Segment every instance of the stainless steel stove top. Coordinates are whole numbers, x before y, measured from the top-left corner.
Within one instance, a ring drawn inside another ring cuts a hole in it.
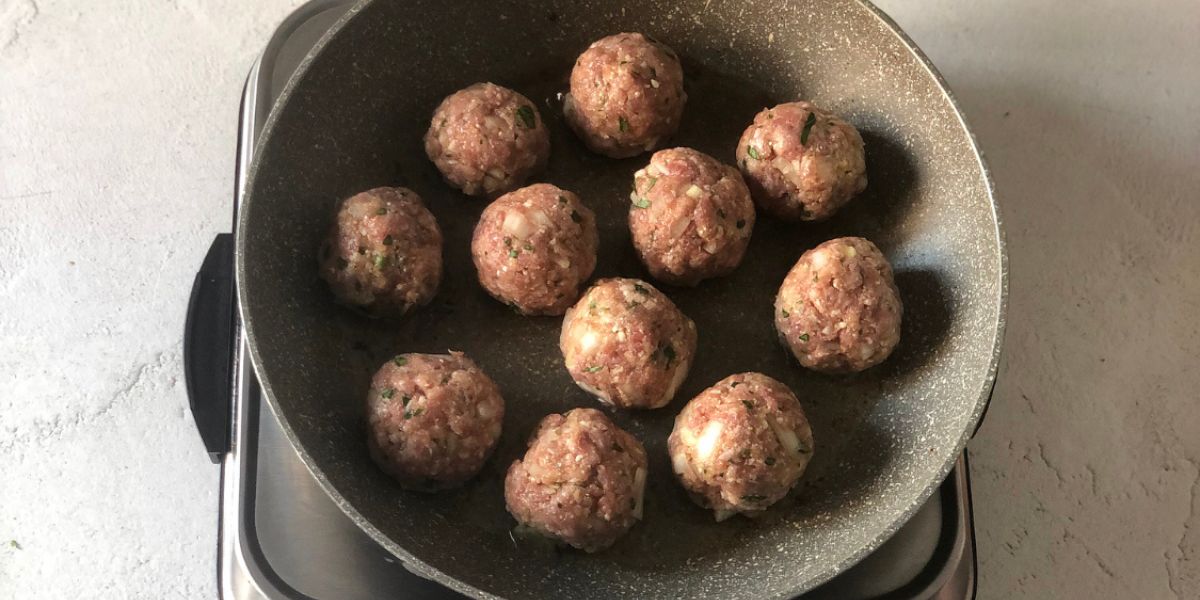
[[[406,571],[393,557],[358,528],[320,488],[283,435],[276,418],[266,409],[232,308],[211,309],[213,296],[231,301],[232,237],[226,234],[216,240],[198,278],[190,308],[186,357],[189,393],[197,423],[215,461],[222,465],[218,576],[222,598],[324,599],[352,600],[391,597],[437,600],[462,596]],[[960,600],[974,597],[976,588],[974,543],[967,461],[965,453],[940,489],[894,537],[860,563],[803,598],[849,600],[882,598]],[[344,0],[314,0],[298,9],[279,27],[250,72],[242,102],[238,158],[237,194],[239,202],[255,141],[279,90],[317,39],[351,4]],[[206,357],[218,372],[227,366],[229,377],[214,385],[197,374],[209,372]],[[204,346],[233,346],[231,360],[213,360]],[[231,333],[200,326],[207,307],[210,321],[231,323]]]

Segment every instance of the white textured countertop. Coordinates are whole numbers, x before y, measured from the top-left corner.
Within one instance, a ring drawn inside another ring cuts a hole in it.
[[[1200,5],[1193,0],[1094,3],[1084,12],[1063,1],[886,1],[880,3],[928,53],[953,87],[993,168],[1007,230],[1012,275],[1008,335],[996,398],[981,433],[971,444],[982,598],[1122,597],[1200,598],[1200,149]],[[214,598],[218,469],[209,463],[188,413],[181,368],[182,321],[192,278],[213,235],[229,228],[238,98],[246,71],[271,31],[297,0],[0,0],[0,598]]]

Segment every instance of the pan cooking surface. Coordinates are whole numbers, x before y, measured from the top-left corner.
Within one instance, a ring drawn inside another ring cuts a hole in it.
[[[512,3],[379,2],[361,4],[293,80],[264,131],[239,227],[239,293],[254,360],[272,409],[318,479],[350,516],[411,567],[470,594],[516,597],[790,596],[811,588],[851,564],[887,537],[941,480],[979,417],[994,371],[1004,291],[1003,254],[986,174],[954,107],[929,71],[874,11],[853,1],[808,1],[786,5],[704,2],[601,6],[578,2]],[[589,556],[515,534],[503,502],[503,475],[542,415],[598,403],[570,381],[557,347],[560,317],[520,317],[481,291],[469,255],[469,238],[485,202],[464,197],[443,183],[420,145],[431,111],[445,95],[480,80],[506,85],[536,101],[553,137],[549,170],[537,178],[574,191],[597,213],[601,244],[596,276],[646,276],[630,244],[626,220],[632,175],[649,156],[615,161],[588,153],[566,128],[558,101],[574,58],[592,40],[617,31],[643,31],[671,45],[683,58],[689,98],[681,131],[671,145],[691,146],[731,164],[738,137],[758,109],[802,97],[839,113],[860,129],[866,142],[869,188],[828,223],[790,225],[761,215],[743,265],[733,275],[688,288],[660,287],[698,324],[699,348],[692,372],[672,404],[658,411],[609,414],[644,443],[651,459],[644,520],[610,550]],[[689,501],[672,474],[664,445],[675,415],[688,398],[730,373],[762,371],[792,386],[813,421],[816,454],[797,491],[759,521],[737,518],[721,523]],[[442,352],[464,350],[499,383],[509,405],[499,448],[478,479],[458,491],[431,496],[403,491],[369,461],[363,429],[363,401],[373,370],[397,352]],[[855,377],[827,377],[799,368],[776,339],[771,320],[773,294],[802,251],[841,235],[862,235],[876,242],[892,261],[905,307],[903,340],[889,361]],[[446,275],[436,300],[402,322],[372,321],[338,306],[316,274],[316,251],[336,200],[377,185],[406,185],[421,194],[445,231]]]

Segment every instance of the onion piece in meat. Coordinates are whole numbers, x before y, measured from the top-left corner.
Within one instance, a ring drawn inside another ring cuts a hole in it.
[[[643,515],[644,496],[646,480],[646,469],[638,467],[635,472],[633,485],[635,502],[633,512],[634,517],[640,520]]]
[[[801,447],[799,439],[795,432],[783,426],[772,416],[768,416],[767,419],[770,426],[781,445],[794,459],[800,460],[801,456]]]
[[[505,216],[502,226],[502,231],[506,234],[520,238],[526,238],[533,232],[533,228],[528,219],[520,211],[508,211]]]
[[[719,421],[711,421],[706,426],[696,444],[696,453],[699,460],[705,461],[710,458],[718,446],[719,440],[724,428],[724,424]]]

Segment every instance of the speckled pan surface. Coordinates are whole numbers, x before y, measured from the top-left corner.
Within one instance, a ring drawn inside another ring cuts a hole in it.
[[[812,588],[857,561],[892,533],[944,477],[984,410],[1001,341],[1006,280],[1003,242],[986,170],[960,116],[937,76],[894,25],[873,8],[853,0],[642,2],[638,3],[380,0],[361,2],[335,27],[289,84],[264,130],[238,225],[238,292],[256,369],[283,428],[324,488],[362,527],[412,568],[472,596],[514,598],[790,597]],[[558,101],[573,59],[593,39],[619,31],[643,31],[669,44],[683,56],[689,99],[677,145],[691,146],[731,163],[739,133],[763,106],[804,97],[843,115],[864,133],[870,182],[867,191],[827,223],[792,225],[761,217],[742,267],[734,275],[689,289],[662,288],[699,326],[699,349],[691,375],[672,404],[658,412],[614,415],[615,420],[643,441],[651,458],[645,520],[611,550],[595,555],[556,551],[537,541],[511,535],[502,495],[503,473],[543,414],[596,403],[572,384],[557,349],[558,318],[521,318],[487,296],[476,283],[469,254],[469,237],[484,203],[464,197],[442,183],[420,145],[429,116],[442,97],[470,83],[488,80],[516,89],[537,102],[550,127],[553,147],[549,170],[538,178],[575,191],[597,213],[602,245],[595,277],[646,276],[631,247],[625,218],[632,175],[649,157],[613,161],[589,154],[564,126]],[[801,487],[765,519],[714,522],[710,514],[691,504],[672,476],[664,445],[674,417],[686,399],[732,372],[759,370],[792,386],[812,420],[818,450]],[[363,430],[363,401],[371,373],[395,352],[441,352],[462,349],[498,382],[508,403],[501,445],[479,479],[459,491],[432,496],[403,492],[369,461]],[[827,238],[858,234],[874,240],[893,262],[906,310],[902,341],[890,361],[856,377],[827,377],[800,369],[774,338],[771,306],[777,286],[799,254]],[[317,276],[315,254],[337,199],[377,185],[404,185],[422,194],[445,232],[447,277],[432,304],[399,324],[368,320],[337,306]]]

